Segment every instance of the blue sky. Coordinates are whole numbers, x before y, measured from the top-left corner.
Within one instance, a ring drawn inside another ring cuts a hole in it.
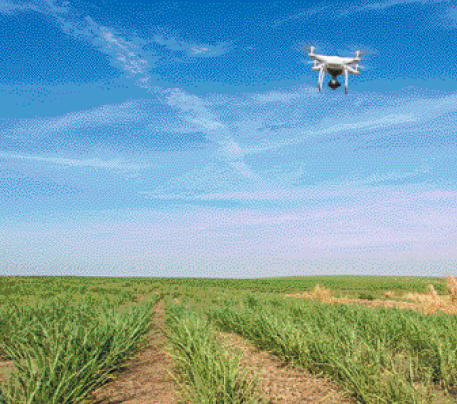
[[[457,260],[457,190],[455,173],[457,113],[457,7],[453,1],[410,0],[322,2],[227,2],[208,5],[204,2],[89,1],[77,2],[46,0],[32,2],[0,0],[0,275],[177,276],[226,278],[329,274],[421,275],[438,276],[455,275]],[[356,49],[364,50],[361,75],[349,77],[349,95],[329,89],[326,77],[322,94],[317,91],[317,73],[311,70],[305,47],[314,43],[317,53],[351,56]]]

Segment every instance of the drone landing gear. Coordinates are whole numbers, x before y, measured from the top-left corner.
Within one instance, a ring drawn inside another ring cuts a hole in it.
[[[318,88],[321,93],[322,90],[322,86],[325,74],[325,72],[323,68],[320,69],[320,70],[318,82]]]
[[[345,82],[345,94],[348,94],[348,72],[345,68],[344,70]]]

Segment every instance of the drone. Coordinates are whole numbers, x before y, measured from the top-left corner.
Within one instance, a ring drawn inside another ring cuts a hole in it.
[[[348,74],[360,75],[359,64],[355,64],[354,68],[349,65],[360,62],[362,52],[358,50],[353,58],[347,57],[329,56],[314,54],[315,48],[314,46],[310,46],[308,56],[315,60],[312,67],[312,71],[319,71],[318,85],[319,91],[322,91],[322,86],[324,78],[326,72],[330,74],[332,78],[328,85],[333,90],[335,90],[342,85],[337,80],[337,76],[344,74],[345,78],[345,93],[348,94]]]

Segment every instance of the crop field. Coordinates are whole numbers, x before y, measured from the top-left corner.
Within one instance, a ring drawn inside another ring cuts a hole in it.
[[[457,403],[457,282],[453,278],[340,276],[303,277],[242,280],[179,278],[0,277],[0,404],[85,403],[102,404],[126,402],[139,403],[445,403]]]

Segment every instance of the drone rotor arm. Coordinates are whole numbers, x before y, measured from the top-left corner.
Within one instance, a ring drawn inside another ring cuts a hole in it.
[[[358,67],[355,69],[350,66],[345,66],[345,71],[347,71],[352,74],[357,75],[361,74],[360,73],[360,70],[359,72]]]
[[[323,65],[321,62],[319,65],[319,62],[315,60],[313,65],[311,69],[313,70],[311,71],[320,71],[321,67],[323,67]]]
[[[307,55],[316,61],[321,62],[319,63],[324,63],[326,62],[325,57],[326,56],[313,54],[309,54]]]
[[[359,56],[359,58],[355,57],[356,58],[342,58],[344,64],[345,63],[346,65],[350,65],[354,63],[359,63],[361,60]]]

